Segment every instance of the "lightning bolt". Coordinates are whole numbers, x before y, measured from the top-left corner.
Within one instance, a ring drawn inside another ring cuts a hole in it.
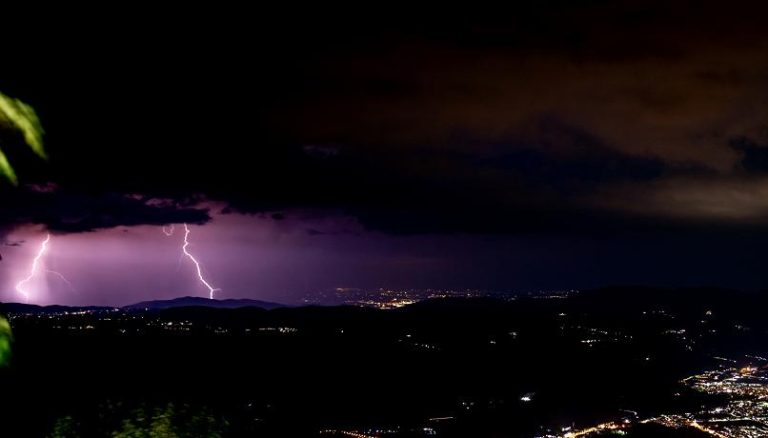
[[[48,245],[51,239],[51,235],[47,234],[45,239],[42,242],[37,254],[33,260],[31,268],[28,276],[17,283],[16,288],[17,292],[24,298],[25,302],[29,302],[30,296],[29,292],[26,290],[25,285],[33,279],[39,270],[40,261],[48,250]],[[68,285],[70,289],[74,291],[76,290],[70,281],[62,274],[56,271],[45,269],[43,272],[54,275],[61,279],[64,283]]]
[[[198,277],[201,283],[205,285],[205,287],[209,289],[209,298],[213,299],[215,291],[220,291],[220,289],[212,287],[204,278],[201,270],[200,263],[196,260],[192,254],[188,252],[187,248],[189,244],[188,238],[190,233],[190,230],[186,223],[184,223],[185,232],[184,239],[184,245],[182,246],[182,250],[184,253],[195,265]]]
[[[31,268],[29,273],[27,277],[16,284],[16,289],[20,295],[24,298],[25,302],[29,302],[29,292],[25,289],[25,285],[34,278],[38,270],[38,267],[40,260],[46,252],[48,244],[50,240],[50,234],[47,234],[45,239],[42,242],[39,250],[37,254],[33,260]]]
[[[169,237],[174,235],[175,230],[175,226],[176,225],[172,224],[169,226],[162,226],[162,231],[165,235]],[[182,252],[179,257],[179,259],[177,265],[177,270],[180,268],[182,259],[185,257],[185,254]]]
[[[195,266],[199,281],[208,289],[210,299],[214,299],[214,293],[221,290],[210,285],[203,276],[201,267],[199,262],[188,250],[188,246],[190,245],[189,236],[191,232],[187,224],[184,223],[185,234],[184,235],[184,243],[182,247],[183,255],[190,259]],[[163,233],[167,236],[172,236],[174,233],[174,226],[173,224],[168,227],[162,227]]]
[[[57,277],[69,287],[73,292],[77,292],[77,290],[71,282],[62,274],[57,271],[46,269],[45,271],[46,273],[51,274]]]

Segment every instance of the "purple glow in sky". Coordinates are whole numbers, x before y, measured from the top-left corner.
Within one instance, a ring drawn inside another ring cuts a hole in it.
[[[630,242],[621,238],[456,235],[393,235],[364,229],[356,220],[339,215],[294,211],[277,220],[272,215],[212,214],[212,220],[204,225],[190,225],[192,250],[207,281],[219,289],[215,298],[251,298],[290,304],[300,302],[304,296],[337,287],[379,288],[473,288],[502,291],[597,287],[607,284],[659,284],[679,286],[719,283],[717,266],[728,254],[748,250],[753,241],[736,241],[721,257],[702,250],[690,256],[692,242],[685,238],[646,239],[643,243],[632,243],[632,253],[621,252]],[[59,271],[71,284],[56,275],[35,275],[25,286],[32,304],[125,305],[141,301],[189,296],[209,297],[209,289],[200,282],[195,266],[183,254],[184,233],[177,228],[176,233],[168,237],[160,226],[146,225],[105,229],[84,233],[53,233],[39,269]],[[39,225],[24,225],[5,235],[0,266],[0,302],[24,302],[14,286],[29,275],[31,264],[48,232]],[[674,275],[656,271],[654,267],[677,263],[680,268]],[[753,266],[744,263],[742,280],[748,284]],[[656,251],[662,243],[667,249],[663,255]]]
[[[350,285],[370,287],[391,284],[386,278],[398,271],[407,277],[432,270],[436,259],[431,256],[412,254],[395,244],[396,238],[382,238],[378,234],[364,231],[354,220],[295,213],[279,221],[269,216],[231,214],[217,215],[206,225],[190,225],[190,249],[199,262],[204,277],[217,288],[216,298],[236,298],[247,297],[280,302],[295,302],[306,294],[325,288]],[[142,225],[70,234],[53,234],[40,268],[60,271],[75,287],[54,276],[36,275],[27,285],[30,304],[123,305],[143,300],[166,299],[184,295],[209,296],[209,289],[200,281],[194,264],[189,262],[182,250],[184,243],[184,228],[171,234],[169,228]],[[29,225],[17,228],[5,237],[6,242],[23,242],[2,248],[4,258],[0,266],[0,301],[25,301],[14,288],[15,284],[28,275],[30,266],[47,231],[41,227]]]

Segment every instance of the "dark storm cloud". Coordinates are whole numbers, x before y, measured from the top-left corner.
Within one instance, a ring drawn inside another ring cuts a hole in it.
[[[307,154],[314,157],[319,158],[329,158],[338,155],[339,149],[335,147],[329,146],[311,145],[307,145],[303,147],[303,151]]]
[[[528,183],[555,187],[565,191],[573,191],[604,183],[627,181],[644,181],[659,178],[668,167],[659,157],[626,155],[607,146],[601,139],[578,127],[566,125],[556,118],[550,116],[541,118],[528,132],[523,133],[517,138],[510,138],[498,145],[498,151],[481,160],[478,164],[521,176]]]
[[[0,224],[7,228],[17,224],[31,223],[44,225],[49,230],[59,232],[86,232],[100,229],[147,224],[160,225],[185,222],[201,224],[210,220],[207,209],[185,207],[170,201],[157,202],[151,198],[113,194],[88,195],[58,191],[42,191],[26,190],[22,191],[3,193],[0,197],[3,207],[0,217]]]
[[[552,288],[592,287],[609,283],[706,284],[764,287],[763,251],[768,240],[768,179],[763,151],[768,142],[768,46],[767,7],[744,2],[630,1],[511,1],[503,12],[463,5],[445,17],[389,7],[351,17],[320,11],[291,10],[284,17],[267,11],[203,9],[127,9],[92,20],[90,10],[79,19],[62,14],[47,24],[35,13],[30,23],[11,16],[3,22],[6,35],[27,35],[3,46],[0,91],[34,105],[46,130],[47,163],[10,141],[2,144],[26,189],[0,188],[0,238],[28,239],[22,248],[4,247],[0,276],[10,294],[41,237],[39,223],[62,232],[52,239],[52,263],[88,290],[78,301],[120,303],[200,291],[191,267],[183,263],[174,288],[166,283],[177,262],[181,235],[165,237],[157,227],[108,228],[121,225],[208,221],[207,204],[214,218],[204,227],[192,227],[194,252],[222,296],[271,294],[280,302],[286,292],[342,285],[424,287]],[[23,33],[10,29],[17,23],[26,26]]]
[[[739,168],[749,173],[764,174],[768,173],[768,147],[764,144],[759,144],[749,138],[741,137],[732,140],[731,145],[734,149],[742,153],[742,157],[739,163]]]
[[[329,19],[324,16],[258,19],[250,15],[184,12],[188,20],[165,20],[162,15],[142,23],[140,34],[134,24],[112,22],[79,27],[40,47],[45,53],[35,53],[31,71],[12,70],[0,84],[37,107],[49,134],[50,165],[36,163],[33,158],[14,157],[27,181],[55,179],[78,211],[41,216],[39,207],[30,214],[58,229],[89,229],[116,224],[206,220],[198,212],[105,196],[101,202],[81,201],[96,183],[99,193],[139,193],[180,200],[196,192],[230,204],[226,211],[267,213],[309,208],[353,215],[370,228],[394,232],[494,232],[592,230],[609,225],[655,226],[666,223],[752,222],[762,214],[762,154],[768,116],[768,37],[761,8],[749,9],[739,2],[554,2],[517,2],[502,14],[464,12],[442,20],[404,19],[382,13],[379,21],[368,15],[354,20]],[[733,146],[732,138],[749,138],[752,143]],[[51,211],[67,210],[54,202]]]

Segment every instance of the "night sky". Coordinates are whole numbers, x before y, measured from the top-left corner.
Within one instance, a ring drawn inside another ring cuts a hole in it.
[[[473,288],[502,291],[600,287],[612,285],[707,286],[760,289],[768,286],[764,270],[768,233],[768,12],[739,2],[530,2],[518,2],[502,11],[455,10],[439,18],[434,11],[374,11],[286,10],[113,10],[91,11],[63,10],[60,16],[15,18],[1,50],[0,91],[33,105],[44,124],[48,162],[27,151],[13,132],[0,131],[0,141],[17,170],[20,186],[0,183],[0,301],[20,301],[14,285],[25,276],[47,230],[53,234],[44,266],[66,275],[72,286],[49,274],[34,280],[32,303],[121,305],[141,300],[206,294],[191,265],[180,258],[184,233],[165,236],[162,225],[189,223],[191,249],[220,298],[249,297],[286,303],[331,287]]]

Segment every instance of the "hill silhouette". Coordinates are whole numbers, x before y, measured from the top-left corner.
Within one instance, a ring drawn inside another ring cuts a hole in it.
[[[145,301],[122,307],[123,310],[159,310],[182,307],[204,307],[230,309],[248,307],[257,307],[268,310],[287,306],[278,303],[249,299],[229,299],[219,300],[200,297],[186,296],[167,300],[159,300]]]

